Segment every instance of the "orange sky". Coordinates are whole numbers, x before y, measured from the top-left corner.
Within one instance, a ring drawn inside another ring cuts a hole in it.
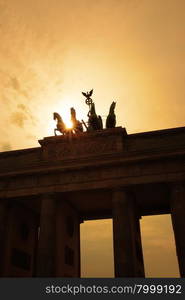
[[[107,115],[109,106],[112,101],[116,100],[117,125],[126,127],[128,133],[139,132],[173,127],[184,126],[185,104],[185,90],[184,86],[185,70],[185,0],[179,0],[68,0],[0,0],[0,34],[1,38],[0,57],[0,101],[1,113],[0,124],[1,128],[0,151],[38,146],[37,140],[45,136],[52,135],[55,124],[52,118],[53,111],[57,111],[67,119],[70,106],[77,108],[77,117],[86,119],[87,109],[81,92],[94,88],[94,99],[98,114]],[[169,217],[158,217],[154,219],[145,217],[142,221],[145,262],[148,276],[174,276],[178,275],[171,225]],[[83,224],[82,248],[86,250],[82,260],[91,262],[88,270],[82,268],[85,275],[98,276],[113,276],[110,259],[111,255],[111,224],[108,220],[100,223]],[[93,269],[95,259],[104,260],[103,267],[99,266]],[[109,254],[100,256],[104,248],[109,249]],[[94,235],[98,240],[98,244],[94,245]],[[88,229],[88,238],[86,234]]]

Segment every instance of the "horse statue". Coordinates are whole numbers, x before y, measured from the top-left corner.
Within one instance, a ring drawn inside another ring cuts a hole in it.
[[[106,128],[114,128],[116,125],[116,116],[114,112],[116,104],[117,103],[113,101],[110,107],[108,117],[107,115],[106,124]]]
[[[57,120],[57,124],[55,129],[54,130],[55,137],[57,135],[56,132],[57,131],[58,131],[64,135],[68,133],[72,132],[72,129],[70,129],[66,128],[66,126],[62,119],[62,118],[59,113],[54,112],[53,115],[53,119],[56,120]]]
[[[71,111],[71,121],[73,125],[72,131],[73,129],[74,133],[83,132],[83,128],[82,123],[78,120],[76,118],[76,112],[74,108],[72,106]]]
[[[103,129],[103,124],[102,119],[100,115],[98,117],[95,110],[95,104],[93,103],[91,103],[91,105],[90,109],[88,113],[88,131],[101,130]]]

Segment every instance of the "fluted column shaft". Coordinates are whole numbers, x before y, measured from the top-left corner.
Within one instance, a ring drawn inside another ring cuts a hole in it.
[[[115,277],[144,277],[144,270],[141,240],[139,222],[139,218],[136,212],[136,205],[125,190],[120,189],[113,192],[113,229],[114,251]]]
[[[174,233],[176,245],[176,249],[178,260],[179,265],[179,269],[181,277],[185,277],[185,184],[183,183],[177,183],[172,185],[171,190],[171,214]]]
[[[40,225],[39,239],[38,243],[37,256],[37,267],[36,276],[39,277],[55,277],[56,271],[56,261],[55,263],[56,251],[56,201],[53,195],[49,194],[47,194],[42,196],[41,202]]]

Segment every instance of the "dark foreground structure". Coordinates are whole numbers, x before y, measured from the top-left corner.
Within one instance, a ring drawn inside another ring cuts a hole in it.
[[[113,218],[113,234],[115,273],[115,277],[145,277],[139,220],[141,216],[161,214],[171,214],[181,277],[185,277],[185,127],[128,135],[125,129],[117,127],[112,129],[107,129],[94,132],[84,132],[74,135],[65,136],[47,137],[39,141],[41,147],[23,150],[4,152],[0,154],[0,276],[47,277],[80,277],[80,222],[92,219]]]

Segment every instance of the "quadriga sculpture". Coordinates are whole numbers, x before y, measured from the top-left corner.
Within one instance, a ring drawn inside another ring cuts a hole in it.
[[[57,124],[55,129],[54,130],[55,137],[57,135],[56,132],[57,131],[58,131],[64,135],[69,133],[73,131],[72,130],[71,128],[66,128],[66,126],[63,120],[62,121],[62,117],[56,112],[54,112],[53,115],[53,119],[56,120],[57,120]]]
[[[72,130],[73,128],[74,133],[83,132],[83,128],[82,123],[78,120],[76,118],[76,112],[74,108],[72,106],[71,111],[71,121],[73,125]]]
[[[110,107],[108,117],[107,115],[106,124],[106,128],[114,128],[116,125],[116,116],[114,112],[116,104],[117,103],[113,101]]]
[[[92,103],[88,114],[88,130],[90,131],[95,130],[99,130],[103,129],[103,124],[102,119],[100,115],[98,117],[95,110],[95,105],[96,104]]]

